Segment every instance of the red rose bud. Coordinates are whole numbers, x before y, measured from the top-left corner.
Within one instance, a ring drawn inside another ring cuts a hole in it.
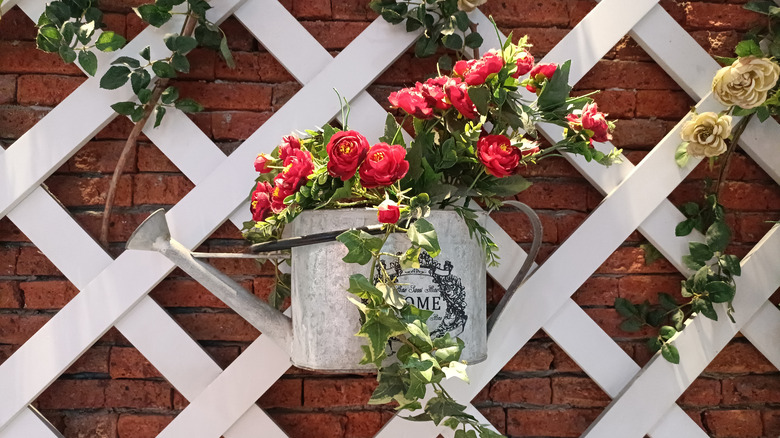
[[[546,64],[538,64],[532,68],[529,72],[529,77],[535,80],[536,82],[541,83],[545,80],[548,80],[552,78],[557,68],[557,64],[553,63]]]
[[[286,161],[288,156],[295,150],[300,150],[301,147],[299,139],[293,135],[289,135],[282,138],[282,143],[278,146],[279,150],[279,160]]]
[[[526,51],[521,51],[516,61],[517,68],[516,72],[512,74],[512,77],[517,78],[528,73],[533,69],[534,65],[534,57],[530,53]]]
[[[369,146],[367,139],[362,135],[355,131],[340,131],[333,135],[326,147],[326,149],[329,159],[327,166],[328,171],[331,176],[336,177],[344,181],[350,180],[355,173],[358,167],[365,159]]]
[[[511,145],[510,139],[502,135],[487,135],[479,139],[477,145],[477,154],[479,159],[486,168],[487,173],[500,178],[512,175],[515,171],[519,164],[521,156],[521,150]]]
[[[399,108],[411,115],[419,119],[425,119],[430,118],[433,114],[433,108],[429,105],[427,101],[420,91],[415,88],[405,88],[396,92],[392,92],[388,99],[393,107]]]
[[[259,182],[254,192],[252,193],[250,205],[250,209],[254,221],[259,222],[264,220],[272,214],[271,198],[272,186],[267,182]]]
[[[504,64],[503,58],[499,55],[493,52],[488,52],[483,57],[472,64],[464,74],[463,76],[466,83],[473,86],[483,84],[489,75],[497,73],[500,71]]]
[[[366,188],[373,188],[391,185],[405,176],[409,168],[409,163],[405,159],[406,151],[404,147],[399,145],[389,145],[386,143],[378,143],[370,148],[366,158],[359,168],[359,173],[361,184]]]
[[[593,132],[591,139],[598,142],[604,142],[609,141],[613,138],[609,131],[609,126],[606,119],[606,115],[598,111],[598,108],[596,102],[591,104],[587,104],[583,107],[581,119],[582,127]]]
[[[387,199],[381,203],[378,207],[378,211],[377,216],[379,222],[393,224],[397,222],[400,218],[400,210],[398,204],[391,200]]]
[[[255,170],[260,173],[268,173],[273,170],[268,166],[269,161],[274,161],[273,157],[263,153],[260,153],[257,157],[254,163]]]
[[[460,114],[469,119],[476,119],[478,115],[476,108],[468,95],[468,85],[456,78],[451,78],[445,86],[445,90],[450,101]]]
[[[447,100],[446,92],[444,91],[444,87],[449,78],[445,76],[439,76],[439,77],[428,79],[424,84],[418,83],[416,87],[417,89],[427,101],[428,106],[443,110],[449,109],[451,105]]]

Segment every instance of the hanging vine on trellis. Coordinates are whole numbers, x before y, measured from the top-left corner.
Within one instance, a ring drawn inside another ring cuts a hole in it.
[[[684,320],[696,313],[714,320],[719,319],[713,304],[723,303],[727,304],[727,314],[732,321],[734,310],[732,303],[736,293],[735,276],[741,275],[740,258],[725,252],[733,234],[725,219],[725,209],[720,203],[720,193],[731,158],[745,128],[754,115],[762,122],[780,113],[780,88],[778,84],[780,69],[776,58],[780,56],[780,38],[772,29],[780,29],[780,7],[770,0],[754,0],[745,4],[745,8],[766,16],[766,25],[752,29],[736,47],[736,58],[716,57],[724,66],[714,77],[712,87],[715,99],[728,108],[721,112],[692,113],[691,119],[682,127],[681,136],[683,141],[673,157],[680,167],[687,165],[690,157],[707,157],[711,169],[716,161],[721,165],[716,183],[707,182],[708,192],[702,205],[692,202],[684,204],[680,209],[687,218],[674,229],[677,236],[687,236],[695,229],[704,234],[705,242],[689,242],[689,255],[683,256],[683,264],[694,272],[681,283],[681,294],[687,301],[679,304],[670,294],[660,293],[658,306],[646,302],[636,305],[623,298],[617,298],[615,302],[616,311],[626,318],[619,327],[628,332],[640,331],[644,325],[659,328],[658,335],[648,340],[648,348],[654,352],[661,350],[663,357],[670,362],[679,363],[680,354],[671,342],[676,334],[684,328]],[[732,116],[742,117],[732,131]]]
[[[128,116],[135,124],[123,148],[113,174],[106,198],[99,239],[104,246],[108,246],[108,232],[115,195],[124,166],[144,126],[154,112],[155,116],[154,128],[159,126],[168,108],[174,108],[189,113],[202,111],[202,107],[197,101],[187,98],[180,98],[178,88],[169,85],[169,80],[190,72],[190,64],[186,55],[198,46],[217,50],[231,69],[234,65],[224,32],[206,18],[206,11],[212,7],[204,0],[157,0],[153,3],[139,6],[133,10],[143,21],[155,27],[163,26],[175,15],[185,15],[185,19],[180,32],[166,35],[164,39],[165,46],[171,51],[169,56],[153,59],[150,46],[146,46],[135,56],[118,56],[100,78],[100,87],[109,90],[120,88],[129,82],[137,100],[114,103],[111,107],[119,114]],[[114,52],[125,46],[126,38],[112,31],[105,31],[97,35],[98,31],[105,26],[102,12],[92,0],[57,0],[48,4],[38,21],[37,47],[43,51],[58,54],[66,64],[77,62],[88,75],[93,76],[98,72],[98,59],[93,49],[104,52]],[[173,8],[186,3],[186,11],[178,11]],[[157,77],[153,82],[151,72]]]

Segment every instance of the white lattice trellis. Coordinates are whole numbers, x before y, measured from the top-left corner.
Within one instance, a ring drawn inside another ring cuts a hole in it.
[[[0,214],[7,215],[81,292],[1,366],[0,437],[50,437],[60,435],[27,406],[108,329],[114,326],[191,402],[159,436],[170,437],[215,437],[286,436],[253,402],[290,367],[288,357],[265,336],[261,336],[224,371],[146,294],[173,268],[170,262],[152,253],[126,252],[113,261],[39,184],[114,117],[110,103],[130,96],[127,91],[100,90],[91,78],[0,156]],[[614,400],[584,435],[590,437],[707,436],[674,402],[738,330],[742,332],[776,367],[780,368],[780,312],[766,300],[780,284],[780,274],[770,264],[780,256],[780,238],[773,228],[743,261],[744,274],[738,281],[736,325],[698,318],[674,341],[686,352],[679,367],[655,357],[642,371],[569,297],[634,229],[638,229],[681,270],[688,239],[675,238],[671,231],[683,216],[665,199],[697,163],[679,170],[671,157],[678,142],[678,124],[637,167],[627,163],[605,169],[572,159],[573,163],[606,198],[554,255],[521,287],[489,339],[489,360],[470,369],[472,385],[451,382],[447,389],[466,404],[530,338],[541,326]],[[352,102],[352,126],[377,139],[385,111],[363,90],[413,42],[414,37],[379,20],[371,25],[334,60],[276,0],[214,0],[211,20],[220,21],[232,14],[305,86],[228,158],[181,113],[171,112],[160,129],[145,129],[145,133],[197,186],[167,214],[174,238],[194,248],[227,218],[240,225],[246,218],[241,196],[254,175],[246,164],[293,128],[321,125],[339,112],[331,90],[336,88]],[[706,110],[718,107],[707,95],[716,64],[654,0],[604,0],[545,58],[545,63],[573,59],[572,82],[576,82],[626,34],[630,34]],[[741,146],[776,181],[780,182],[780,157],[770,150],[780,126],[770,121],[762,125],[750,123]],[[380,436],[432,436],[448,432],[429,425],[392,419],[381,432]],[[521,261],[526,255],[496,223],[490,223],[504,259]],[[44,0],[5,0],[3,10],[17,4],[34,20],[43,12]],[[167,30],[147,29],[124,49],[135,53]],[[509,262],[490,272],[498,282],[507,287],[516,267]],[[540,127],[549,138],[561,137],[557,127]],[[471,15],[485,29],[492,25],[477,11]],[[567,266],[569,276],[557,276],[558,266]],[[486,39],[487,46],[497,46],[497,39]]]

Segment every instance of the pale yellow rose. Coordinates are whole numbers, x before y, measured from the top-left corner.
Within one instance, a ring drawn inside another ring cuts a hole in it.
[[[682,127],[681,136],[683,140],[689,142],[687,148],[688,154],[695,157],[712,157],[717,156],[726,151],[727,147],[725,140],[730,136],[732,117],[727,115],[721,116],[714,112],[707,112],[699,114],[694,114],[691,119]]]
[[[716,73],[712,85],[714,97],[721,103],[727,106],[736,105],[746,109],[754,108],[759,106],[766,101],[768,91],[774,87],[780,75],[780,66],[767,58],[745,57],[739,59],[730,66],[724,67]]]
[[[488,0],[458,0],[458,9],[462,11],[469,12],[473,11],[477,7],[486,3]]]

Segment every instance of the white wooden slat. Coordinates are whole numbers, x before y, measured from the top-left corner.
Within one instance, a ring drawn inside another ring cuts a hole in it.
[[[157,437],[162,438],[174,438],[183,437],[194,438],[218,437],[234,423],[258,398],[265,391],[290,367],[290,361],[286,353],[267,336],[262,336],[256,340],[221,374],[166,427]],[[285,434],[275,427],[274,430],[261,429],[264,436],[284,438]],[[262,364],[264,375],[258,374],[258,364]],[[266,372],[272,373],[270,378],[264,378]],[[272,422],[264,416],[263,421]],[[213,412],[219,412],[218,416]]]
[[[100,90],[99,85],[99,78],[108,67],[108,62],[102,62],[99,67],[96,77],[90,78],[9,147],[0,159],[0,217],[4,215],[33,190],[90,139],[116,115],[110,107],[113,103],[132,98],[132,91],[126,86],[116,90]],[[153,53],[167,50],[161,40],[153,36],[158,30],[146,29],[119,51],[110,53],[110,60],[125,53],[136,53],[149,44]],[[221,22],[231,11],[238,0],[218,0],[213,2],[214,8],[209,12],[214,22]],[[181,25],[182,17],[177,15],[170,21],[160,28],[159,32],[173,32]],[[19,4],[26,12],[28,3],[32,5],[38,4],[37,0],[26,0]]]
[[[63,438],[63,435],[58,431],[32,407],[28,407],[22,411],[14,422],[5,429],[0,430],[0,438]]]
[[[777,333],[780,333],[780,311],[772,302],[767,301],[762,305],[749,322],[742,327],[741,332],[776,368],[780,369],[780,338]]]
[[[637,376],[629,387],[612,402],[585,433],[583,437],[619,437],[623,438],[642,437],[664,414],[668,408],[698,376],[747,321],[748,317],[757,311],[780,284],[780,273],[775,266],[775,262],[780,256],[780,228],[777,224],[754,248],[742,261],[742,275],[736,279],[737,289],[743,291],[734,298],[734,307],[742,310],[734,315],[737,323],[731,323],[725,315],[725,308],[722,304],[716,307],[720,321],[713,321],[703,317],[697,317],[687,323],[686,328],[674,339],[674,343],[683,353],[679,365],[671,364],[657,354]]]

